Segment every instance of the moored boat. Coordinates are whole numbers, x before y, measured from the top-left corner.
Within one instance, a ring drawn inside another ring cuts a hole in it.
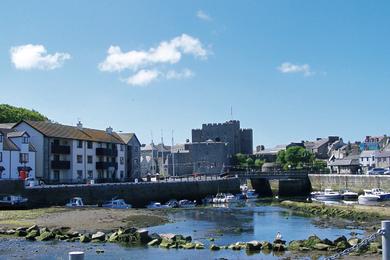
[[[159,202],[152,202],[146,206],[149,209],[157,209],[168,208],[168,206],[164,205],[163,205]]]
[[[325,189],[324,192],[312,192],[311,194],[312,198],[317,199],[315,200],[331,201],[335,201],[340,200],[344,197],[338,192],[334,191],[331,189]]]
[[[342,194],[343,200],[357,200],[358,198],[358,193],[347,190],[344,190]]]
[[[179,202],[177,200],[173,199],[174,200],[169,200],[165,205],[166,207],[171,208],[178,208],[179,206]]]
[[[106,208],[119,209],[128,209],[132,207],[131,205],[126,203],[123,199],[112,199],[112,200],[103,204],[102,207]]]
[[[364,190],[364,194],[359,196],[358,198],[358,202],[361,204],[365,204],[371,202],[376,202],[381,201],[381,197],[380,196],[373,193],[372,190]]]
[[[188,200],[180,200],[179,203],[178,202],[180,208],[192,208],[196,206],[197,205],[193,202]]]
[[[7,196],[3,196],[0,200],[0,209],[21,209],[26,207],[28,200],[28,199],[23,197],[19,195],[5,195]]]
[[[66,205],[66,207],[84,207],[84,203],[82,199],[83,198],[77,197],[75,197],[71,199],[70,200]]]
[[[247,191],[243,193],[248,201],[249,200],[257,199],[258,195],[254,189],[248,189]]]

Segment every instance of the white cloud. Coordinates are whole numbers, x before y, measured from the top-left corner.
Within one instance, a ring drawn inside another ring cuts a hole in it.
[[[180,72],[178,72],[174,70],[171,70],[166,73],[166,78],[169,79],[181,79],[190,78],[194,76],[194,74],[191,70],[187,69],[184,69]]]
[[[147,85],[158,78],[160,74],[160,72],[156,70],[141,70],[137,72],[137,73],[130,77],[125,80],[127,84],[135,86],[145,86]]]
[[[302,65],[290,63],[291,62],[283,62],[278,68],[279,71],[283,73],[303,73],[304,76],[309,76],[314,74],[314,72],[313,72],[308,64],[302,64]]]
[[[66,53],[61,53],[47,54],[46,48],[42,45],[36,45],[28,44],[10,48],[11,60],[14,65],[16,69],[27,70],[35,69],[48,70],[52,70],[61,67],[65,61],[71,58],[70,54]]]
[[[165,64],[163,63],[173,64],[178,63],[181,59],[183,54],[187,54],[206,59],[209,53],[204,49],[200,40],[186,34],[181,34],[183,35],[174,38],[169,41],[163,41],[155,48],[151,48],[146,51],[140,51],[134,50],[127,52],[123,52],[119,46],[111,46],[108,50],[108,54],[105,60],[99,64],[99,70],[104,71],[113,72],[128,69],[135,71],[141,68],[158,64]]]
[[[196,16],[200,19],[204,21],[212,21],[212,18],[202,10],[198,10],[196,14]]]

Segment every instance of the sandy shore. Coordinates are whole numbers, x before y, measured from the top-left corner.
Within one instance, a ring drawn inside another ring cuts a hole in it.
[[[97,230],[105,231],[127,226],[136,227],[138,228],[159,225],[168,222],[167,211],[163,210],[134,209],[124,210],[120,210],[100,208],[93,208],[71,209],[59,207],[51,207],[53,208],[48,208],[25,210],[20,210],[0,211],[0,228],[21,227],[30,226],[34,224],[51,228],[58,227],[68,227],[73,230],[87,232],[93,232]]]

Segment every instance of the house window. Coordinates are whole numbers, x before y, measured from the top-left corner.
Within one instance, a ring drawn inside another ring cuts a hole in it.
[[[82,179],[83,171],[81,170],[77,170],[77,179],[80,180]]]
[[[92,142],[90,141],[87,142],[87,147],[88,149],[92,149]]]
[[[56,171],[53,171],[53,180],[57,180],[57,182],[60,178],[59,179],[60,175],[58,170],[54,170]]]
[[[120,145],[120,151],[123,151],[123,145]]]
[[[87,175],[88,173],[88,179],[92,179],[93,177],[93,171],[92,170],[88,170]]]
[[[82,163],[83,157],[82,159],[82,155],[77,155],[77,163]]]
[[[0,162],[2,162],[2,152],[0,152]]]
[[[124,176],[124,171],[122,169],[120,172],[120,178],[123,178]]]
[[[123,165],[124,163],[124,157],[120,157],[120,164]]]
[[[88,164],[92,164],[92,160],[93,160],[92,156],[89,155],[87,158],[87,160]]]
[[[77,148],[82,148],[83,146],[83,141],[82,140],[78,140]]]
[[[25,144],[28,144],[29,142],[29,137],[27,136],[23,136],[23,140],[21,141]]]
[[[19,160],[20,158],[20,163],[28,163],[29,159],[29,154],[27,153],[20,153],[20,157]]]

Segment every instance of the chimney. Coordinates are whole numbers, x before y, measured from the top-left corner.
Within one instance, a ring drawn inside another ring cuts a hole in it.
[[[82,130],[83,126],[84,125],[80,122],[82,121],[78,121],[77,126],[78,129]]]
[[[107,129],[106,127],[106,133],[111,134],[112,134],[113,130],[113,129],[110,125]]]

